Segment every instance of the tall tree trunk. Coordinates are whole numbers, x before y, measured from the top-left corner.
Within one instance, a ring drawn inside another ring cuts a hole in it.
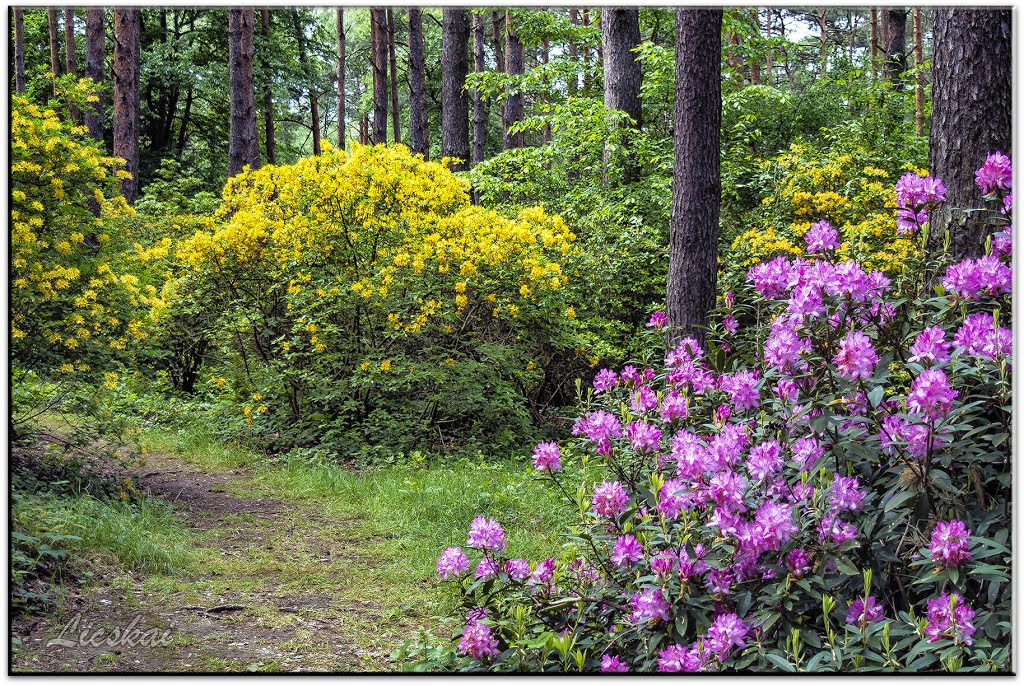
[[[568,87],[568,94],[575,97],[578,94],[579,78],[578,72],[574,70],[569,80]],[[573,65],[577,64],[579,60],[579,55],[578,46],[575,38],[570,38],[569,43],[569,50],[570,60]],[[576,7],[569,7],[569,14],[570,22],[575,25],[579,25],[579,15]]]
[[[631,126],[640,128],[642,124],[641,91],[642,81],[642,67],[633,50],[641,43],[639,20],[639,10],[635,8],[625,9],[605,8],[602,26],[602,42],[604,57],[604,103],[607,108],[625,112],[634,122]],[[625,180],[630,183],[637,178],[637,169],[631,153],[625,163]]]
[[[273,111],[273,102],[269,64],[266,55],[270,47],[270,19],[269,8],[265,7],[261,9],[261,33],[264,44],[264,53],[261,57],[261,65],[264,80],[263,89],[264,131],[267,164],[276,164],[276,152],[275,129]]]
[[[766,54],[764,74],[769,84],[775,86],[774,73],[774,49],[769,47]],[[770,6],[765,8],[766,16],[765,35],[770,41],[773,35],[773,10]]]
[[[342,150],[346,150],[346,100],[345,96],[346,88],[346,39],[344,25],[344,17],[343,8],[339,7],[336,10],[337,67],[337,116],[338,122],[337,147]]]
[[[312,75],[306,53],[304,28],[300,19],[298,9],[292,9],[292,16],[297,42],[299,61],[303,76],[306,81],[308,94],[310,102],[312,144],[313,148],[313,155],[317,156],[321,154],[321,137],[318,104],[318,95]]]
[[[583,83],[583,91],[584,95],[588,95],[590,91],[591,81],[589,66],[590,54],[590,48],[589,43],[584,43],[582,47]],[[590,23],[589,9],[583,8],[581,12],[581,25],[585,27],[589,27]]]
[[[542,43],[542,47],[541,58],[542,64],[547,65],[550,59],[550,44],[549,39],[545,38]],[[551,124],[549,118],[545,118],[542,134],[543,144],[548,145],[551,141]],[[547,93],[550,89],[550,82],[546,80],[545,85],[546,86],[544,99],[545,103],[549,102],[549,97]]]
[[[496,71],[500,73],[506,73],[506,63],[504,51],[504,41],[503,34],[504,14],[492,11],[491,17],[492,23],[492,30],[493,46],[495,55]],[[505,137],[507,129],[507,122],[504,95],[504,87],[498,93],[499,111],[501,120],[502,132],[502,145],[504,150]]]
[[[676,80],[674,122],[674,148],[675,152],[670,233],[670,258],[666,300],[669,325],[678,328],[674,336],[693,336],[703,343],[709,312],[715,304],[719,229],[719,208],[721,192],[719,143],[721,122],[721,42],[722,10],[688,10],[679,8],[676,12]]]
[[[65,50],[66,73],[73,75],[77,77],[78,73],[76,53],[76,48],[74,28],[74,9],[70,7],[64,7],[64,16]],[[81,120],[81,114],[74,105],[68,105],[72,120],[77,122]]]
[[[603,9],[597,11],[594,20],[597,31],[603,36],[602,15],[604,11]],[[599,40],[597,47],[597,53],[598,67],[603,70],[604,60],[602,43]]]
[[[409,42],[410,120],[410,136],[412,153],[422,154],[425,159],[429,159],[429,138],[426,87],[425,56],[421,9],[410,7],[408,11]]]
[[[51,63],[51,71],[57,78],[61,73],[61,64],[59,56],[59,46],[57,16],[55,7],[51,7],[47,10],[49,34],[49,43]],[[53,93],[57,97],[57,86],[54,82]]]
[[[524,147],[525,142],[524,132],[510,133],[512,126],[522,120],[524,112],[523,97],[521,90],[521,84],[513,84],[513,91],[508,97],[506,103],[506,118],[507,128],[504,135],[504,149]],[[519,39],[517,28],[510,12],[506,12],[506,55],[508,74],[515,77],[522,76],[524,72],[524,49]]]
[[[759,85],[761,82],[761,67],[759,58],[752,56],[750,60],[750,81],[751,85]],[[750,14],[753,24],[754,38],[760,38],[760,25],[759,10],[755,8],[750,10]]]
[[[179,157],[183,152],[185,147],[187,131],[190,121],[194,93],[191,84],[187,92],[185,107],[182,116],[178,135],[177,150]],[[273,151],[268,144],[268,162],[270,162],[269,154]]]
[[[20,93],[24,93],[26,89],[25,66],[24,18],[22,9],[14,8],[15,34],[15,78],[16,92]]]
[[[114,97],[113,156],[126,160],[126,169],[132,176],[122,180],[122,192],[128,204],[134,203],[138,195],[140,95],[140,49],[141,11],[137,9],[115,8],[114,15],[113,91]]]
[[[442,20],[442,55],[441,62],[442,84],[442,156],[460,160],[451,164],[451,170],[462,171],[466,169],[470,156],[468,121],[469,116],[468,95],[463,88],[468,72],[468,53],[469,23],[466,9],[444,8]]]
[[[387,26],[388,48],[390,68],[390,83],[393,139],[394,143],[399,143],[401,139],[400,126],[400,115],[398,94],[397,71],[394,19],[392,10],[389,6],[387,10]]]
[[[915,129],[918,136],[924,135],[924,83],[923,60],[923,33],[921,7],[914,7],[913,12],[915,83]]]
[[[247,165],[254,170],[259,168],[258,132],[253,77],[254,45],[254,9],[250,7],[230,9],[228,13],[229,65],[230,95],[228,173],[229,178],[242,172],[243,166]]]
[[[486,112],[481,88],[475,88],[473,94],[473,162],[474,166],[484,161],[485,155]],[[486,69],[485,60],[485,33],[484,18],[482,14],[474,14],[473,19],[474,61],[474,72],[479,75],[484,73]]]
[[[360,116],[360,128],[359,130],[360,144],[365,146],[369,144],[369,122],[367,113]]]
[[[105,82],[104,66],[105,54],[105,16],[103,7],[89,7],[86,14],[86,37],[85,76],[98,84]],[[86,106],[84,121],[90,136],[100,144],[104,142],[104,119],[103,88],[96,90],[97,101]]]
[[[386,13],[384,8],[371,8],[371,61],[373,85],[373,106],[372,139],[374,144],[386,144],[388,99],[387,82],[387,40]]]
[[[908,10],[896,8],[886,8],[885,13],[885,20],[887,39],[885,50],[886,54],[885,73],[887,79],[892,82],[895,89],[902,92],[903,86],[901,77],[907,71],[907,63],[905,29]]]
[[[985,239],[992,229],[986,222],[985,213],[970,213],[966,210],[985,206],[975,180],[975,170],[982,166],[989,152],[1000,151],[1008,154],[1012,146],[1012,13],[1010,9],[984,10],[956,7],[940,7],[935,10],[932,77],[933,91],[929,159],[931,174],[942,179],[947,189],[947,199],[931,216],[927,248],[932,257],[941,255],[947,230],[952,261],[981,255]]]
[[[819,7],[816,14],[819,27],[820,55],[820,60],[821,70],[820,75],[823,79],[827,75],[828,49],[826,22],[826,7]]]
[[[878,11],[876,7],[871,7],[870,12],[870,50],[871,70],[872,78],[877,78],[877,65],[879,41],[878,20]]]

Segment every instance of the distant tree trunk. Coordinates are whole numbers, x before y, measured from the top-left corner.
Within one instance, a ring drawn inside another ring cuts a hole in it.
[[[924,135],[924,83],[923,60],[923,34],[921,8],[916,6],[913,11],[914,47],[915,75],[915,129],[918,136]]]
[[[412,152],[422,154],[425,159],[429,159],[429,138],[426,91],[425,57],[421,9],[410,7],[408,11],[409,39],[410,123],[410,136]]]
[[[594,19],[595,25],[598,32],[603,36],[602,14],[605,10],[602,9],[598,11]],[[604,60],[602,43],[598,41],[597,50],[597,55],[598,65],[603,71]]]
[[[508,96],[505,109],[507,128],[504,137],[504,149],[524,147],[525,142],[524,132],[510,133],[512,126],[522,120],[524,112],[523,97],[521,90],[521,85],[517,84],[513,86],[513,92]],[[522,76],[524,72],[524,49],[518,37],[518,31],[510,11],[506,13],[506,55],[508,72],[509,76]]]
[[[642,124],[641,91],[642,81],[642,67],[633,50],[641,43],[638,8],[622,9],[605,8],[602,26],[602,42],[604,57],[604,103],[607,108],[625,112],[634,122],[633,127],[640,128]],[[638,171],[631,154],[625,165],[625,178],[627,182],[635,181]]]
[[[927,250],[933,256],[941,255],[947,230],[949,234],[950,259],[955,261],[982,255],[985,238],[992,230],[983,213],[967,213],[969,209],[984,206],[980,191],[975,182],[975,170],[982,166],[989,152],[999,151],[1009,154],[1012,147],[1012,13],[1010,9],[984,10],[956,7],[938,7],[935,11],[933,62],[933,97],[928,168],[934,176],[942,179],[947,189],[947,200],[931,214]]]
[[[826,8],[819,7],[816,14],[819,26],[820,54],[820,58],[821,70],[820,75],[823,79],[827,74],[828,50],[826,22]]]
[[[51,71],[57,78],[61,73],[61,65],[59,55],[59,46],[57,16],[55,7],[51,7],[47,10],[49,34],[49,43],[51,62]],[[57,97],[57,86],[54,82],[53,93]]]
[[[761,81],[761,67],[759,59],[755,57],[751,57],[750,62],[750,81],[751,85],[759,85]],[[759,10],[755,8],[750,10],[750,16],[753,22],[753,30],[755,38],[760,38],[760,27]]]
[[[264,127],[266,154],[267,164],[276,164],[276,152],[275,129],[273,113],[273,102],[269,64],[265,55],[261,55],[261,64],[264,76],[263,93]],[[264,52],[268,52],[270,45],[270,19],[269,8],[263,7],[261,11],[261,31],[265,47]],[[187,105],[191,102],[191,88],[190,90]]]
[[[575,97],[578,93],[579,79],[578,73],[574,70],[568,84],[568,94]],[[579,56],[578,47],[575,38],[570,38],[569,43],[569,50],[570,60],[573,65],[577,64],[579,60]],[[570,22],[575,25],[579,25],[579,17],[577,7],[569,7],[569,14]]]
[[[895,8],[887,8],[885,12],[885,22],[887,29],[885,76],[893,85],[896,90],[902,91],[903,87],[901,76],[907,71],[907,63],[905,29],[908,10]]]
[[[306,81],[310,103],[312,144],[313,144],[313,155],[321,155],[321,137],[318,104],[318,95],[309,66],[305,48],[305,42],[304,29],[297,9],[292,9],[292,16],[297,42],[299,61],[303,76]]]
[[[731,31],[727,32],[728,38],[728,43],[731,48],[728,54],[727,61],[732,71],[732,79],[740,86],[744,85],[745,78],[743,72],[743,62],[742,57],[739,52],[739,47],[742,43],[739,35]]]
[[[673,336],[693,336],[703,343],[709,312],[715,304],[721,187],[720,174],[721,79],[721,46],[722,10],[689,10],[678,8],[676,12],[676,79],[674,125],[674,146],[675,152],[670,233],[670,258],[666,300],[669,325],[679,328]]]
[[[191,108],[193,101],[193,87],[190,85],[187,92],[186,102],[182,117],[178,136],[177,149],[179,156],[184,151],[186,140],[186,133],[190,122]],[[268,157],[271,150],[268,145]]]
[[[24,23],[23,10],[19,8],[14,8],[15,32],[15,78],[16,92],[20,93],[24,93],[26,89],[25,66],[25,56]]]
[[[104,8],[100,7],[89,7],[86,14],[86,37],[85,76],[98,84],[104,82],[105,22]],[[98,101],[87,106],[84,115],[84,122],[91,137],[102,145],[104,138],[104,120],[103,89],[97,89],[96,93]]]
[[[492,10],[492,34],[495,57],[496,71],[500,73],[506,73],[506,63],[504,51],[503,25],[504,19],[504,15]],[[504,87],[499,92],[498,103],[502,129],[502,149],[504,149],[506,132],[508,127],[504,97]]]
[[[338,122],[337,147],[342,150],[346,150],[346,101],[345,97],[346,85],[346,43],[343,8],[339,7],[336,11],[337,66],[337,114]]]
[[[77,77],[78,73],[76,53],[76,48],[74,28],[74,9],[70,7],[64,7],[64,16],[65,50],[66,73],[71,74]],[[72,120],[77,122],[81,120],[81,114],[74,105],[69,105]]]
[[[766,55],[765,64],[765,77],[770,85],[774,85],[774,49],[769,47]],[[773,35],[773,11],[771,7],[765,7],[766,16],[765,35],[770,41]]]
[[[387,33],[388,41],[387,45],[389,54],[390,72],[391,107],[392,116],[393,141],[398,144],[401,140],[400,125],[400,115],[398,94],[397,71],[394,19],[392,9],[389,7],[386,14],[387,18]]]
[[[441,61],[442,83],[442,156],[460,160],[451,164],[451,170],[464,171],[470,158],[468,96],[463,87],[468,73],[468,52],[469,24],[466,9],[444,8],[442,20],[442,56]]]
[[[115,8],[114,13],[113,89],[114,95],[113,155],[126,160],[126,169],[132,177],[122,180],[122,192],[127,202],[132,204],[138,196],[140,95],[140,45],[141,11],[137,9]]]
[[[545,38],[542,43],[541,62],[545,65],[549,64],[550,54],[550,44],[549,39]],[[542,136],[543,144],[548,145],[551,141],[551,126],[550,119],[546,118],[543,127]],[[545,103],[550,101],[546,91],[544,98]],[[550,90],[550,83],[546,81],[546,90]]]
[[[228,178],[241,173],[245,164],[254,170],[259,168],[258,134],[253,77],[254,45],[254,9],[250,7],[230,9],[228,13],[229,73],[230,80]]]
[[[374,144],[386,144],[388,99],[387,80],[387,40],[386,13],[384,8],[371,8],[371,56],[373,99],[372,139]]]
[[[365,146],[369,144],[369,126],[368,115],[364,114],[360,116],[360,144]]]
[[[486,111],[481,88],[475,88],[473,94],[473,162],[474,166],[484,161],[485,151]],[[485,33],[484,18],[482,14],[474,14],[473,19],[474,61],[474,72],[479,75],[485,71]]]
[[[871,6],[870,13],[870,48],[871,70],[872,78],[877,78],[877,65],[879,41],[878,30],[878,13],[877,8]]]
[[[586,96],[590,92],[591,80],[589,67],[590,51],[589,43],[584,43],[582,47],[583,83],[583,92]],[[581,25],[585,27],[589,27],[590,23],[589,9],[583,8],[581,14]]]

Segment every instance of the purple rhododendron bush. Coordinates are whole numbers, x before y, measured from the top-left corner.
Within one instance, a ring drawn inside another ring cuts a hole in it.
[[[455,668],[470,670],[697,672],[730,671],[995,671],[1011,669],[1011,230],[1010,161],[994,152],[976,177],[991,206],[981,209],[997,227],[982,256],[956,263],[919,260],[893,279],[833,256],[840,239],[827,221],[817,222],[806,235],[807,255],[764,262],[750,268],[743,291],[725,295],[705,343],[672,335],[661,312],[652,316],[647,333],[655,349],[649,360],[618,370],[600,370],[585,396],[570,444],[540,443],[532,457],[537,474],[565,495],[565,546],[557,559],[524,560],[508,549],[501,523],[481,512],[461,545],[443,551],[436,568],[461,600],[465,619],[447,654]],[[909,174],[897,183],[899,231],[926,237],[929,212],[946,199],[942,180]],[[580,483],[578,464],[603,464],[603,479]]]

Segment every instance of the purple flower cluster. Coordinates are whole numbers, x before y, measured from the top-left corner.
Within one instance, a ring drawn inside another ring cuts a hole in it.
[[[625,510],[629,497],[621,483],[614,481],[612,482],[604,482],[600,485],[595,487],[592,501],[593,509],[598,515],[612,519]]]
[[[618,377],[614,371],[607,369],[601,369],[595,377],[593,383],[593,387],[596,393],[601,393],[615,387],[618,382]]]
[[[643,547],[633,536],[627,534],[617,539],[612,553],[610,559],[615,566],[628,566],[643,559]]]
[[[947,567],[955,567],[972,558],[969,548],[969,538],[971,533],[964,522],[955,519],[948,522],[938,522],[932,532],[930,551],[931,559]]]
[[[938,598],[929,599],[927,603],[927,616],[928,620],[925,630],[925,634],[929,643],[945,639],[952,639],[955,643],[971,646],[973,642],[972,638],[976,630],[972,623],[975,613],[973,609],[968,606],[960,595],[954,594],[943,594]]]
[[[468,546],[485,550],[503,551],[506,545],[505,534],[501,526],[496,520],[479,515],[472,522],[467,542]]]
[[[983,166],[976,171],[976,182],[982,193],[987,195],[1000,190],[1006,190],[1012,187],[1012,166],[1009,158],[1001,152],[989,153]]]
[[[841,342],[833,360],[840,375],[851,380],[870,378],[879,359],[874,347],[868,337],[860,331],[851,331]]]
[[[638,623],[647,622],[668,621],[669,617],[668,613],[670,605],[665,599],[661,588],[652,588],[648,587],[634,594],[629,601],[632,611],[630,616],[631,620]]]
[[[929,220],[928,211],[932,208],[945,200],[946,189],[942,181],[934,177],[921,177],[909,171],[896,182],[897,208],[897,231],[901,233],[914,233]]]
[[[470,620],[465,627],[458,647],[459,651],[475,660],[497,657],[499,653],[497,640],[493,635],[490,627],[477,620]]]
[[[539,471],[560,471],[562,468],[560,461],[560,449],[556,442],[541,442],[536,447],[533,454],[533,463],[535,468]]]
[[[948,267],[942,284],[946,291],[964,298],[976,301],[986,296],[993,297],[1003,293],[1010,293],[1012,289],[1012,270],[1001,262],[997,256],[989,255],[974,260],[968,259]]]
[[[469,561],[467,557],[459,547],[448,547],[437,560],[437,569],[439,577],[444,580],[448,580],[452,576],[458,576],[468,570],[469,566]]]
[[[668,322],[666,313],[662,311],[655,311],[651,316],[645,327],[659,329],[664,328]]]
[[[848,624],[861,627],[865,627],[869,624],[879,622],[884,619],[884,612],[874,596],[869,596],[865,598],[858,597],[850,603],[845,621]]]
[[[986,313],[976,313],[967,317],[964,323],[955,334],[953,344],[958,347],[963,347],[966,354],[989,358],[993,358],[1012,355],[1012,331],[1004,327],[996,327],[994,315]]]
[[[572,436],[586,435],[589,441],[597,446],[597,452],[605,456],[610,455],[612,451],[611,438],[622,436],[622,429],[619,420],[614,414],[601,410],[597,410],[577,420],[572,429]]]
[[[912,354],[908,361],[913,362],[923,362],[941,365],[949,360],[949,345],[946,341],[944,332],[939,326],[929,326],[919,333],[909,350]]]
[[[804,236],[808,253],[822,253],[833,249],[839,247],[838,234],[828,221],[822,220],[813,224]]]
[[[617,655],[602,655],[601,664],[601,672],[606,673],[624,673],[629,671],[629,667],[627,663],[622,661]]]
[[[953,390],[949,384],[945,373],[941,369],[931,368],[925,370],[914,380],[911,391],[907,398],[907,406],[910,411],[930,420],[938,420],[944,418],[950,411],[952,402],[958,395],[958,391]]]

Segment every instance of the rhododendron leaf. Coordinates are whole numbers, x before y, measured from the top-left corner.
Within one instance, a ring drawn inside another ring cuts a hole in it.
[[[861,574],[858,570],[846,556],[836,556],[833,560],[838,570],[844,574],[851,576],[858,576]]]
[[[867,397],[873,408],[877,408],[883,399],[885,392],[884,386],[880,385],[872,389],[867,395]]]
[[[888,512],[909,500],[910,499],[917,496],[917,492],[907,491],[908,492],[897,493],[888,499],[883,509],[884,512]]]
[[[779,668],[786,672],[795,672],[796,668],[783,656],[771,653],[766,653],[765,657]]]

